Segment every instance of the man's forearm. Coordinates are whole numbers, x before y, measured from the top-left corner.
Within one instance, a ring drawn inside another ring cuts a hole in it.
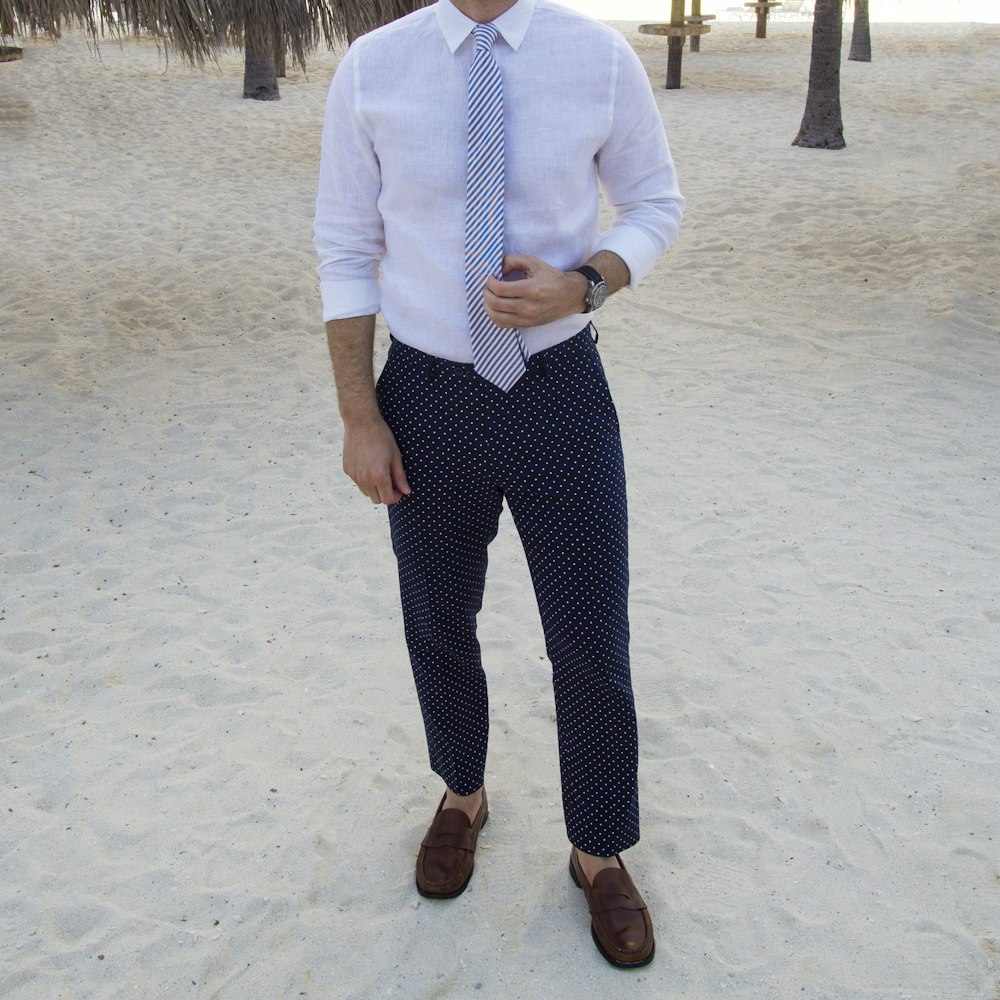
[[[371,420],[379,415],[374,384],[373,355],[375,315],[329,320],[326,325],[329,351],[333,367],[340,412],[345,425],[354,422]]]
[[[598,252],[585,263],[598,271],[604,279],[610,296],[629,284],[630,279],[630,272],[628,266],[620,256],[612,251],[604,250]],[[583,292],[587,290],[585,285]]]

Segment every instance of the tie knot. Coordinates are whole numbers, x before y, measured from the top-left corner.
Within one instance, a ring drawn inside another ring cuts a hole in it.
[[[477,24],[472,30],[476,40],[476,45],[477,51],[487,50],[491,49],[494,45],[499,33],[497,27],[492,23],[485,24]]]

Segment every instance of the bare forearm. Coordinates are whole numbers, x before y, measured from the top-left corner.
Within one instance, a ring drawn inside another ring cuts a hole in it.
[[[326,328],[329,351],[333,367],[340,412],[345,425],[355,422],[371,421],[379,416],[374,384],[373,353],[375,317],[372,315],[327,321]]]
[[[631,276],[628,266],[620,256],[612,251],[601,250],[584,263],[596,269],[605,280],[610,296],[628,285]],[[585,295],[587,288],[585,283],[581,295]]]

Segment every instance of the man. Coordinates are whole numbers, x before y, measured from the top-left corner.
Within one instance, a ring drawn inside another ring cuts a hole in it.
[[[486,686],[474,624],[483,598],[487,552],[505,499],[525,547],[553,669],[564,815],[571,846],[570,873],[588,900],[593,938],[604,957],[617,966],[642,966],[654,957],[653,923],[619,856],[639,839],[636,725],[628,656],[626,503],[619,426],[588,320],[609,294],[637,283],[675,239],[684,205],[646,73],[620,34],[545,0],[442,0],[355,41],[334,77],[326,110],[315,230],[327,333],[344,427],[343,468],[373,504],[386,504],[399,577],[405,632],[433,768],[446,789],[417,857],[416,883],[421,895],[443,899],[462,893],[471,876],[478,837],[488,815],[484,778],[488,721]],[[382,311],[394,340],[376,388],[372,371],[375,313]],[[615,215],[608,233],[598,233],[598,183]]]

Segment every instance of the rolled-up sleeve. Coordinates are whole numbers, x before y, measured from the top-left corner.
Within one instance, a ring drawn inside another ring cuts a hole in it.
[[[336,72],[327,99],[322,138],[319,185],[314,223],[314,242],[320,261],[317,271],[320,279],[324,321],[378,313],[380,306],[379,262],[384,254],[384,232],[378,204],[381,185],[379,165],[370,136],[364,127],[359,112],[359,57],[356,47],[352,47]]]
[[[598,173],[605,198],[613,212],[613,225],[598,240],[595,249],[615,252],[628,265],[630,273],[629,287],[633,290],[661,256],[677,239],[684,205],[661,117],[644,68],[626,42],[619,49],[615,91],[612,98],[612,119],[608,137],[598,155]]]

